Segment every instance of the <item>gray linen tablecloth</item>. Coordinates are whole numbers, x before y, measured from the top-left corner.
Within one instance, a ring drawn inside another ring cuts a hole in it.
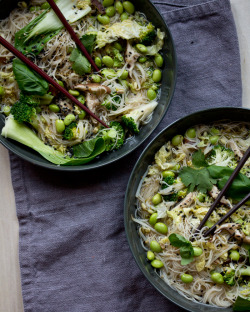
[[[175,94],[170,109],[158,128],[146,143],[130,155],[113,165],[94,171],[75,174],[61,173],[43,169],[32,165],[11,154],[12,178],[20,227],[20,260],[24,306],[26,312],[52,312],[119,311],[123,312],[144,311],[184,311],[158,293],[146,280],[135,263],[126,240],[123,222],[123,203],[125,190],[132,167],[145,146],[157,133],[175,119],[200,109],[221,106],[241,106],[241,81],[239,51],[236,31],[229,0],[167,0],[169,1],[154,1],[171,30],[176,47],[178,62],[178,76]]]

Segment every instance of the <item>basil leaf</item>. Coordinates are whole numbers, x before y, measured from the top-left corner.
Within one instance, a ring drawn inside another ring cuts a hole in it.
[[[250,179],[240,172],[235,178],[233,182],[226,193],[226,196],[233,198],[231,199],[239,200],[243,199],[250,191]],[[209,171],[210,176],[219,180],[217,184],[218,184],[219,189],[222,189],[226,183],[233,172],[234,170],[230,168],[221,166],[217,166],[213,165],[214,166],[210,166],[206,169]]]
[[[194,253],[193,248],[190,242],[189,245],[180,247],[180,253],[181,257],[187,259],[191,259],[191,257],[193,261],[193,259]]]
[[[191,258],[182,258],[181,261],[181,265],[187,265],[193,261],[193,257]]]
[[[233,306],[233,311],[250,311],[250,298],[244,298],[240,296],[238,296]]]
[[[175,247],[181,247],[187,245],[188,245],[191,243],[187,240],[181,235],[174,233],[169,236],[169,238],[170,244]]]
[[[13,70],[15,77],[15,78],[20,89],[22,91],[28,94],[35,95],[39,95],[41,96],[46,94],[49,88],[49,84],[39,75],[31,69],[20,60],[16,58],[13,61]]]

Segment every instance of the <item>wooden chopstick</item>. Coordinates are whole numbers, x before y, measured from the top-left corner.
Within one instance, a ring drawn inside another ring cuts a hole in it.
[[[7,49],[20,59],[27,65],[33,69],[35,71],[47,81],[77,105],[83,109],[87,113],[103,125],[104,127],[109,128],[107,125],[92,112],[65,89],[62,87],[54,80],[50,77],[42,70],[35,64],[31,61],[24,55],[8,42],[1,36],[0,37],[0,43]]]
[[[53,10],[65,27],[71,36],[71,37],[88,60],[91,64],[95,71],[98,72],[99,70],[99,69],[91,57],[82,43],[76,34],[73,29],[67,21],[61,11],[53,0],[47,0]]]
[[[250,200],[250,193],[247,195],[239,202],[229,211],[228,211],[226,215],[225,215],[215,224],[208,230],[203,234],[204,237],[208,236],[208,235],[213,233],[218,225],[222,224],[222,223],[228,218],[236,211],[246,202],[249,200]]]
[[[205,216],[198,227],[195,232],[196,233],[200,230],[201,230],[204,225],[214,210],[216,206],[224,195],[241,169],[249,157],[250,155],[250,147],[249,147],[240,161],[230,177],[213,203]]]

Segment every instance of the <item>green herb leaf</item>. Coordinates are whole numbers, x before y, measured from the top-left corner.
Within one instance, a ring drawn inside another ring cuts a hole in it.
[[[92,157],[94,154],[96,158],[96,156],[105,151],[105,144],[103,139],[101,138],[96,138],[89,140],[77,145],[73,146],[73,153],[74,157],[78,158],[87,157]]]
[[[191,242],[187,240],[181,235],[174,233],[172,233],[169,237],[170,243],[172,246],[181,248],[180,249],[181,261],[181,265],[186,265],[192,262],[193,261],[194,253],[193,248]]]
[[[209,172],[206,168],[199,169],[195,169],[188,167],[184,167],[180,172],[179,176],[180,176],[182,181],[187,188],[188,186],[188,191],[191,192],[197,187],[197,190],[202,193],[206,193],[206,192],[211,190],[213,186],[217,181],[214,179],[210,177]]]
[[[208,162],[207,164],[204,153],[199,149],[199,150],[193,153],[192,158],[192,162],[194,166],[199,168],[203,167],[207,167],[208,166]]]
[[[20,90],[28,94],[35,95],[39,95],[41,96],[47,93],[49,86],[49,84],[39,75],[27,66],[20,60],[16,58],[13,61],[13,71]]]
[[[250,298],[244,298],[240,296],[238,296],[233,306],[233,311],[250,311]]]
[[[250,191],[250,179],[240,172],[235,178],[232,184],[226,193],[226,196],[233,198],[231,199],[239,200],[243,199]],[[218,181],[218,185],[219,189],[222,189],[226,183],[233,172],[234,170],[230,168],[221,166],[217,166],[213,165],[207,168],[211,177],[217,179]]]
[[[91,72],[91,65],[87,59],[81,52],[78,48],[77,48],[72,51],[70,58],[70,62],[71,60],[73,63],[72,67],[75,72],[80,75],[83,75]],[[85,47],[89,54],[91,54],[95,43],[96,34],[84,34],[86,35],[82,36],[81,41]]]

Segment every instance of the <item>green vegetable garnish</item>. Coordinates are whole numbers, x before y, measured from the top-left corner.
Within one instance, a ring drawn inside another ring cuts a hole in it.
[[[178,247],[180,251],[181,258],[181,265],[186,265],[192,262],[194,258],[194,251],[191,242],[187,240],[181,235],[174,233],[169,236],[169,238],[170,244],[175,247]]]

